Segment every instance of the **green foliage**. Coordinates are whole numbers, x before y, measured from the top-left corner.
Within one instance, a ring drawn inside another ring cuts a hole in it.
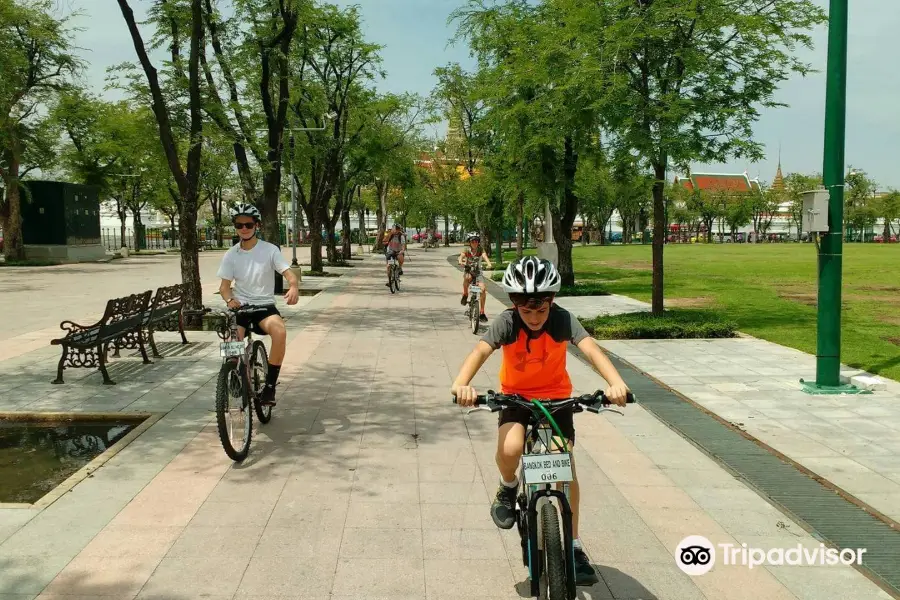
[[[713,312],[708,311],[683,309],[681,310],[669,310],[657,315],[646,312],[604,316],[580,320],[591,335],[598,339],[698,339],[735,337],[736,324]]]
[[[34,169],[48,169],[52,167],[56,136],[52,122],[45,117],[46,108],[58,91],[77,75],[82,65],[71,52],[73,35],[69,23],[71,17],[56,18],[54,3],[50,0],[0,0],[0,173],[5,191],[0,201],[0,226],[4,231],[4,253],[8,260],[25,258],[21,232],[21,198],[18,182]]]
[[[845,179],[844,198],[844,214],[845,228],[854,230],[856,234],[873,227],[879,215],[873,192],[877,183],[869,177],[865,171],[851,166]]]
[[[821,174],[817,174],[811,175],[799,173],[789,173],[784,179],[786,198],[790,203],[790,215],[791,221],[796,227],[799,232],[802,227],[803,209],[803,192],[814,190],[820,188],[822,184],[822,179]]]
[[[569,296],[606,296],[611,294],[603,284],[594,282],[586,281],[588,282],[578,282],[574,285],[570,286],[562,286],[558,295],[562,297]]]

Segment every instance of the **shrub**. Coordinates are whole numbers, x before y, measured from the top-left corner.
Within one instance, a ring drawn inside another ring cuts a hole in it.
[[[586,282],[584,283],[577,283],[573,286],[562,286],[558,296],[606,296],[610,294],[601,283]]]
[[[648,312],[631,313],[618,315],[600,316],[590,319],[580,319],[588,332],[598,339],[678,339],[723,338],[736,337],[737,324],[712,311],[696,310],[669,310],[660,315],[653,315]]]

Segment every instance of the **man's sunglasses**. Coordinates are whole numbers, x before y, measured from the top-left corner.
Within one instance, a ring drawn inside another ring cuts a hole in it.
[[[236,229],[251,229],[255,227],[257,225],[254,223],[234,223],[235,230]]]

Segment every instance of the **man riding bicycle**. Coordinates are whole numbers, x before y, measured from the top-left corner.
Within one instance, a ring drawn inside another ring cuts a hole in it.
[[[468,234],[467,239],[469,246],[462,251],[457,262],[461,265],[465,266],[463,284],[463,292],[460,304],[465,305],[468,301],[468,290],[474,276],[479,274],[479,270],[478,260],[484,260],[489,269],[493,266],[487,254],[480,245],[480,236],[477,234]],[[479,320],[486,323],[488,319],[485,313],[486,295],[486,286],[483,280],[477,283],[481,290],[480,299],[480,315]]]
[[[290,286],[284,297],[288,305],[297,304],[299,297],[298,280],[290,269],[290,265],[276,245],[260,240],[256,235],[261,215],[254,205],[242,203],[231,209],[232,220],[240,241],[225,253],[217,274],[221,281],[219,291],[229,308],[236,309],[245,304],[265,306],[268,310],[237,316],[239,340],[243,340],[247,329],[251,328],[254,333],[270,336],[272,340],[265,386],[261,395],[261,404],[275,406],[275,388],[286,349],[286,331],[284,322],[274,302],[274,282],[273,270],[284,276],[288,281]]]
[[[573,387],[566,367],[567,345],[572,342],[581,350],[609,385],[606,395],[610,401],[620,406],[625,406],[628,389],[615,368],[574,315],[552,302],[561,285],[559,273],[551,262],[531,256],[510,263],[501,284],[515,306],[498,316],[462,366],[451,390],[460,406],[473,406],[478,393],[469,384],[484,363],[497,348],[503,349],[500,373],[501,394],[519,394],[527,399],[550,399],[547,405],[552,407],[552,399],[570,398]],[[496,461],[500,474],[500,484],[490,511],[493,522],[502,529],[511,529],[515,522],[515,505],[518,482],[516,472],[521,460],[525,439],[525,429],[532,412],[518,406],[500,411]],[[591,585],[599,580],[584,550],[578,532],[579,489],[573,455],[572,466],[575,479],[570,485],[576,585]],[[553,417],[566,439],[557,441],[569,451],[573,448],[575,436],[573,408],[556,410]]]
[[[405,254],[407,247],[406,236],[399,224],[395,224],[386,243],[385,255],[387,264],[386,273],[390,279],[390,259],[393,257],[398,258],[399,264],[399,275],[403,274],[403,266],[405,259]],[[390,280],[384,285],[391,286]]]

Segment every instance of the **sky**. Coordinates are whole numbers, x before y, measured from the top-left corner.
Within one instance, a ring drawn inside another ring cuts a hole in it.
[[[900,0],[854,0],[850,2],[845,165],[863,169],[877,182],[877,189],[900,188],[900,68],[896,65],[900,50]],[[388,76],[377,85],[383,91],[429,94],[435,83],[434,68],[454,61],[470,67],[474,64],[464,43],[450,44],[456,24],[448,24],[448,16],[464,0],[337,0],[337,5],[359,5],[368,39],[383,46],[383,66]],[[740,162],[711,165],[692,164],[693,172],[747,173],[769,184],[775,175],[780,144],[782,171],[810,173],[822,171],[823,153],[827,32],[824,26],[814,32],[815,49],[800,51],[799,56],[819,71],[804,78],[796,76],[782,84],[775,98],[789,107],[763,110],[754,130],[755,139],[766,146],[766,158],[755,164]],[[75,22],[82,29],[75,38],[81,55],[89,65],[85,76],[91,88],[98,92],[105,86],[105,68],[123,61],[136,61],[135,50],[115,0],[57,0],[61,4],[84,13]],[[139,19],[149,0],[130,0]],[[817,4],[827,9],[827,0],[813,0]],[[143,28],[146,41],[151,31]]]

